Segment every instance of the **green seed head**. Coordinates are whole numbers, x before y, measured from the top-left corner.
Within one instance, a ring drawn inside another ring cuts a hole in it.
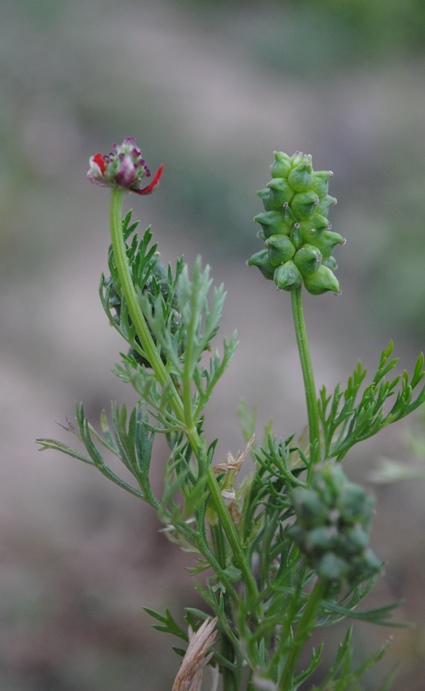
[[[329,181],[332,176],[332,171],[314,171],[311,156],[297,151],[292,157],[282,152],[275,152],[271,170],[272,178],[258,194],[262,201],[265,210],[253,219],[262,226],[258,236],[264,240],[267,253],[255,254],[247,264],[257,266],[266,278],[274,281],[278,288],[289,291],[299,288],[303,283],[310,294],[317,295],[327,292],[340,293],[339,283],[333,272],[337,267],[337,263],[332,254],[335,247],[346,243],[342,236],[332,231],[328,218],[329,208],[337,202],[328,192]],[[275,236],[286,236],[286,239],[277,241]]]
[[[315,471],[309,488],[297,487],[292,494],[293,507],[296,518],[295,523],[287,529],[287,534],[304,554],[306,559],[319,576],[331,582],[342,584],[345,580],[354,585],[377,573],[381,568],[381,563],[369,547],[369,534],[374,501],[361,486],[349,481],[340,467],[332,464],[327,464]]]

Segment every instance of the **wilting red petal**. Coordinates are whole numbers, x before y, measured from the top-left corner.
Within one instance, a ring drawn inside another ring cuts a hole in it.
[[[105,172],[106,166],[104,158],[102,154],[101,153],[97,153],[97,154],[93,156],[93,162],[97,164],[98,165],[103,175]]]
[[[164,164],[161,164],[161,165],[155,174],[153,179],[151,183],[147,186],[139,190],[132,189],[134,190],[131,190],[135,192],[138,194],[144,195],[152,193],[152,191],[156,188],[158,184],[164,168]]]

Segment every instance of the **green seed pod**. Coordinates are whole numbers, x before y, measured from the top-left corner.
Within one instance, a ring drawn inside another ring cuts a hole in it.
[[[314,236],[330,228],[330,224],[328,219],[324,216],[320,214],[314,213],[306,220],[300,222],[300,225],[304,240],[309,243],[309,238]]]
[[[285,203],[291,203],[295,193],[288,183],[284,178],[274,178],[267,184],[270,189],[270,196],[272,208],[276,210],[281,210]]]
[[[329,525],[331,526],[321,526],[308,531],[306,538],[305,547],[307,552],[316,553],[321,553],[334,550],[337,548],[338,540],[338,531],[336,526]]]
[[[358,568],[361,575],[359,576],[358,580],[371,577],[377,573],[382,569],[382,564],[378,558],[373,551],[369,548],[367,548],[362,555],[362,559],[358,563]]]
[[[330,257],[335,247],[339,244],[344,245],[346,241],[341,235],[332,231],[326,230],[319,234],[315,239],[311,238],[311,243],[315,245],[321,252],[324,258],[326,259]]]
[[[262,228],[262,235],[263,239],[266,239],[273,235],[288,235],[291,227],[287,222],[283,214],[276,211],[267,211],[261,213],[254,217],[254,221],[260,224]],[[292,219],[291,226],[293,223]]]
[[[328,552],[317,562],[316,569],[319,575],[323,578],[330,581],[335,581],[342,582],[348,574],[351,566],[342,558],[332,552]]]
[[[337,507],[340,512],[342,518],[348,523],[354,524],[360,522],[370,523],[372,517],[374,501],[372,497],[366,495],[362,487],[354,483],[347,483],[338,496]]]
[[[257,194],[260,198],[262,201],[265,211],[270,211],[274,208],[273,207],[271,199],[270,189],[269,188],[265,188],[258,191]]]
[[[286,235],[273,235],[266,240],[265,244],[268,249],[270,263],[276,267],[293,258],[295,254],[295,247]]]
[[[338,268],[338,264],[333,256],[330,256],[330,257],[323,259],[322,264],[331,270],[334,271]]]
[[[292,156],[290,159],[292,168],[294,168],[300,164],[304,159],[304,155],[301,151],[296,151]]]
[[[309,191],[309,192],[296,193],[291,202],[291,208],[297,220],[301,221],[305,220],[314,213],[318,211],[319,198],[316,193]]]
[[[329,212],[329,207],[336,204],[337,203],[337,199],[331,195],[327,194],[324,198],[320,200],[320,202],[315,210],[316,212],[325,216],[327,216]]]
[[[317,271],[322,261],[322,256],[318,248],[308,244],[304,244],[296,253],[293,258],[294,262],[300,271],[304,276],[313,273]]]
[[[311,156],[305,156],[302,161],[291,170],[288,176],[288,182],[295,192],[306,192],[311,189],[311,187],[313,176],[313,171],[311,163]]]
[[[314,295],[319,295],[329,291],[338,294],[341,292],[338,280],[330,269],[322,264],[316,272],[304,276],[304,283],[307,290]]]
[[[292,163],[291,158],[286,154],[282,152],[276,152],[275,150],[274,155],[275,160],[271,167],[271,173],[273,178],[286,178],[290,171],[292,167]]]
[[[274,281],[278,289],[282,289],[290,291],[301,286],[302,282],[302,275],[292,260],[290,260],[276,268],[274,274]]]
[[[340,547],[341,553],[344,552],[346,556],[349,556],[361,553],[365,550],[369,542],[369,536],[366,530],[359,524],[355,524],[352,528],[347,528],[344,532],[344,540]]]
[[[332,171],[315,171],[312,175],[312,180],[310,185],[310,189],[318,195],[320,200],[324,199],[328,193],[329,180],[333,175]]]
[[[293,492],[292,498],[298,521],[306,528],[310,528],[323,525],[327,521],[328,509],[316,490],[305,488],[296,488]]]
[[[264,249],[254,254],[253,254],[247,262],[247,266],[257,266],[260,270],[263,275],[266,279],[272,280],[274,276],[275,267],[270,264],[268,250]]]
[[[347,479],[341,467],[328,463],[321,468],[314,474],[312,482],[313,487],[319,494],[328,507],[334,507],[338,496],[347,481]]]

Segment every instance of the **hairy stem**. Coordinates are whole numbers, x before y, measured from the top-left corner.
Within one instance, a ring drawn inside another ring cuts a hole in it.
[[[185,433],[201,468],[205,469],[208,485],[217,514],[242,574],[250,601],[254,602],[258,596],[257,586],[244,554],[240,540],[222,496],[213,470],[207,461],[205,445],[199,435],[193,422],[187,427],[187,411],[162,360],[151,335],[138,301],[127,257],[125,243],[122,231],[122,202],[124,191],[116,188],[111,192],[110,222],[112,245],[116,265],[128,311],[147,358],[160,384],[171,392],[171,403],[175,414],[185,427]]]
[[[307,334],[302,299],[302,288],[301,286],[291,292],[293,317],[297,342],[300,358],[304,384],[308,418],[310,449],[310,467],[312,468],[318,461],[320,457],[320,443],[319,420],[316,391],[312,364]]]

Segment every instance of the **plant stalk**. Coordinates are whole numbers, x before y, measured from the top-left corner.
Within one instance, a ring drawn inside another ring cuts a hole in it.
[[[309,467],[313,468],[316,463],[320,460],[320,441],[319,420],[316,390],[313,369],[307,334],[302,299],[302,285],[291,292],[293,317],[298,349],[300,358],[303,377],[308,418],[310,449],[310,462]]]
[[[123,293],[132,322],[151,366],[154,371],[159,383],[171,391],[171,403],[175,414],[184,425],[186,435],[200,466],[205,468],[208,485],[217,514],[232,550],[246,586],[249,601],[254,602],[258,597],[258,589],[251,570],[248,564],[237,533],[221,493],[213,470],[206,460],[205,445],[202,443],[193,420],[188,427],[187,411],[163,362],[154,342],[139,304],[135,288],[132,279],[126,252],[126,247],[122,231],[122,202],[125,191],[115,187],[111,193],[110,216],[110,223],[112,246]]]

